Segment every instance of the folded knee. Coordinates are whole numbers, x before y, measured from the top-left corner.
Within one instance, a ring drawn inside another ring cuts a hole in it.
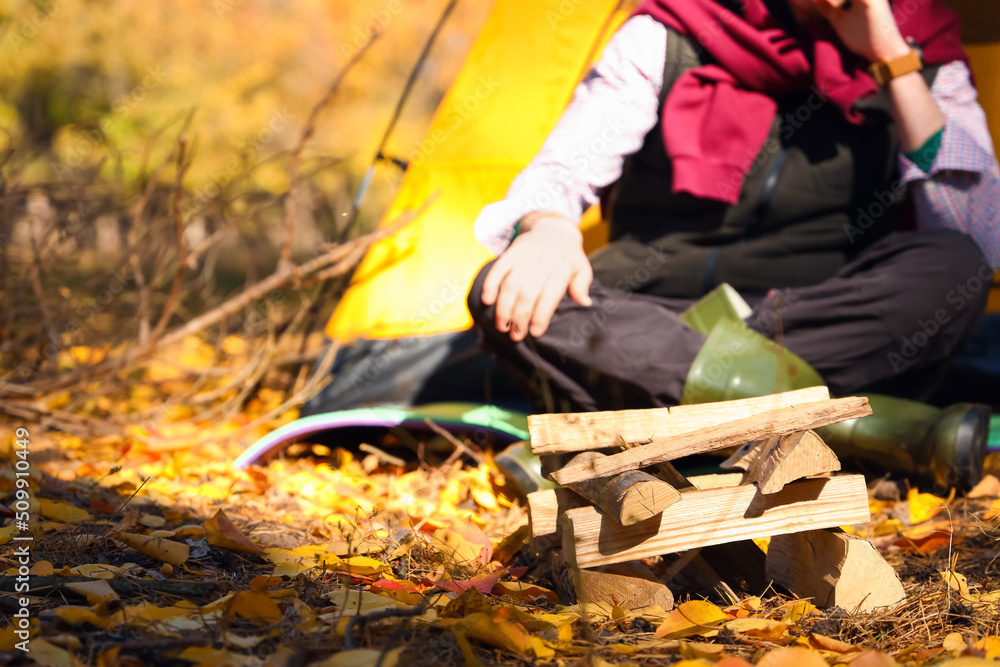
[[[482,299],[483,286],[488,274],[497,260],[495,258],[483,266],[478,273],[467,296],[467,305],[473,320],[476,325],[480,325],[485,322],[492,321],[493,308],[485,304]]]

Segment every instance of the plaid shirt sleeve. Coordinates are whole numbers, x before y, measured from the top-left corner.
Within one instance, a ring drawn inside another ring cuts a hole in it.
[[[952,62],[940,68],[931,91],[945,118],[945,125],[940,148],[929,170],[925,172],[903,155],[899,156],[903,182],[909,183],[915,205],[917,226],[922,229],[953,229],[964,233],[975,239],[986,257],[994,267],[1000,267],[1000,174],[984,112],[977,99],[977,93],[971,82],[970,73],[964,62]]]
[[[628,19],[609,41],[599,60],[575,90],[573,98],[532,162],[514,179],[502,201],[485,206],[477,218],[474,228],[477,239],[492,252],[499,254],[511,244],[516,222],[525,214],[535,211],[552,211],[577,222],[586,209],[598,202],[600,190],[620,178],[624,157],[639,149],[647,133],[656,124],[667,33],[662,24],[647,15]]]

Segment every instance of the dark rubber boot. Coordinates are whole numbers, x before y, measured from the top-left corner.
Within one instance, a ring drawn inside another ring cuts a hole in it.
[[[875,476],[886,473],[911,479],[915,484],[933,484],[945,494],[951,486],[967,492],[981,479],[988,438],[990,410],[985,406],[963,403],[941,409],[917,402],[880,395],[868,395],[873,415],[817,429],[818,433],[847,465]],[[741,320],[731,317],[703,317],[691,317],[697,327],[710,322],[707,340],[692,364],[681,400],[683,404],[712,402],[760,396],[824,384],[823,380],[811,366],[795,354],[745,326]],[[688,312],[697,312],[700,302]],[[712,308],[716,313],[720,310],[716,303]]]

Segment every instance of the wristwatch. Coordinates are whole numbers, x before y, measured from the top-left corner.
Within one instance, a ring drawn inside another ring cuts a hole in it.
[[[887,61],[872,63],[868,69],[870,75],[879,86],[884,86],[893,79],[909,73],[922,70],[923,66],[920,51],[916,48],[912,48],[907,54]]]

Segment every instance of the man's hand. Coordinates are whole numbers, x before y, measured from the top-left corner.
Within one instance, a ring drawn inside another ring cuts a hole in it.
[[[590,306],[589,288],[593,277],[592,269],[582,247],[582,234],[572,221],[553,213],[533,213],[522,219],[521,232],[511,245],[498,259],[488,274],[483,285],[482,302],[488,306],[496,303],[495,318],[498,331],[509,331],[512,341],[522,341],[528,333],[535,337],[541,336],[546,330],[559,302],[566,293],[582,306]]]
[[[878,62],[892,59],[907,54],[911,48],[904,39],[897,25],[888,0],[811,0],[815,8],[832,26],[848,49],[871,62]]]

